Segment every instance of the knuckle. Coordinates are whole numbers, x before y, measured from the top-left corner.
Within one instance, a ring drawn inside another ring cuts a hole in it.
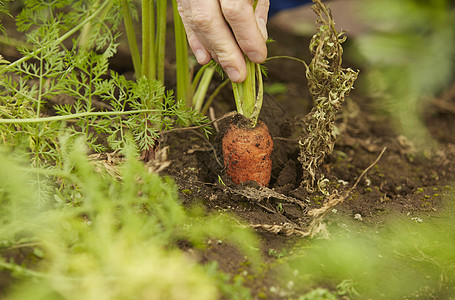
[[[208,28],[213,24],[214,20],[213,14],[210,14],[208,11],[204,10],[194,10],[192,14],[192,21],[195,26],[202,29],[207,28]]]
[[[221,2],[221,8],[223,13],[226,18],[227,19],[231,19],[236,18],[243,14],[244,13],[246,8],[245,6],[245,2],[237,0],[225,0]]]

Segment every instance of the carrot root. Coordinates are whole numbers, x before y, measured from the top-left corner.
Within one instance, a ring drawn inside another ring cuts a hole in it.
[[[222,140],[223,156],[227,175],[231,178],[233,182],[237,184],[250,181],[254,181],[263,186],[267,186],[270,181],[272,166],[271,154],[273,149],[273,141],[267,126],[263,122],[259,121],[255,128],[241,127],[231,122]]]

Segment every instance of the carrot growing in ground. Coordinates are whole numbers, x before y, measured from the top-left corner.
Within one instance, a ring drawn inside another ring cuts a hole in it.
[[[263,186],[267,186],[270,180],[272,167],[271,153],[273,149],[273,141],[269,132],[268,128],[264,123],[260,121],[253,127],[249,121],[245,122],[230,123],[222,140],[223,154],[227,175],[231,178],[233,182],[238,183],[253,181]]]
[[[237,112],[245,118],[235,118],[228,126],[222,141],[223,157],[227,175],[231,178],[234,183],[241,183],[250,181],[254,181],[260,185],[267,186],[270,180],[272,167],[271,155],[273,147],[273,142],[267,126],[261,121],[258,122],[258,117],[262,106],[263,96],[263,88],[262,73],[260,65],[253,63],[245,57],[248,73],[246,80],[241,84],[232,83]],[[257,4],[256,0],[253,7]]]

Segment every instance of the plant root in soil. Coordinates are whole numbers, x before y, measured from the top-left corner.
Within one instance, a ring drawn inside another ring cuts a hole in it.
[[[309,204],[295,198],[281,194],[262,186],[258,189],[247,187],[240,189],[225,187],[225,191],[240,195],[254,201],[256,204],[270,213],[280,213],[260,203],[272,198],[287,203],[298,205],[300,211],[300,217],[295,221],[288,219],[281,224],[251,224],[251,228],[261,229],[276,234],[283,234],[287,236],[294,235],[305,237],[312,237],[319,235],[322,237],[328,237],[328,233],[325,227],[324,218],[329,211],[349,198],[361,180],[371,168],[375,166],[381,159],[387,148],[384,147],[374,162],[369,165],[359,176],[354,184],[348,189],[343,192],[333,191],[330,195],[326,197],[321,207],[312,209],[309,209]]]
[[[271,155],[273,148],[273,142],[267,126],[264,122],[259,121],[256,126],[252,128],[249,124],[244,124],[241,122],[236,123],[232,122],[228,127],[225,134],[222,139],[223,156],[227,174],[235,184],[253,181],[262,186],[267,186],[270,180],[272,167]]]

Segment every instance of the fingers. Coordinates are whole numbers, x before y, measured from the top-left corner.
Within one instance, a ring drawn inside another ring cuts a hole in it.
[[[236,40],[241,49],[248,57],[252,61],[256,63],[261,63],[266,59],[267,51],[263,34],[259,28],[255,13],[252,4],[250,0],[220,0],[221,9],[226,20],[229,24],[234,34]],[[264,1],[260,1],[261,15],[261,23],[265,22],[263,14],[265,6]]]
[[[178,0],[178,10],[185,28],[186,33],[189,45],[193,52],[199,64],[203,65],[208,63],[211,59],[211,54],[207,51],[205,47],[199,40],[192,28],[192,18],[190,1],[186,0]]]
[[[266,25],[268,17],[269,6],[270,4],[269,0],[259,0],[255,10],[255,15],[257,24],[262,36],[265,41],[267,41],[268,37],[268,35]]]
[[[252,6],[251,0],[178,0],[178,7],[187,35],[189,44],[196,58],[200,64],[207,64],[212,57],[219,63],[233,82],[242,82],[246,77],[246,66],[243,52],[247,55],[251,61],[258,63],[263,62],[268,54],[265,44],[267,33],[265,26],[269,4],[268,0],[259,0],[255,13]]]
[[[204,65],[211,61],[211,55],[206,49],[202,43],[199,40],[192,30],[192,29],[188,28],[190,29],[186,29],[188,42],[199,64]]]
[[[213,57],[222,67],[233,82],[242,82],[246,77],[246,67],[243,55],[231,31],[222,14],[218,0],[181,0],[179,3],[179,10],[187,33],[190,46],[198,61],[203,64],[207,63]]]

